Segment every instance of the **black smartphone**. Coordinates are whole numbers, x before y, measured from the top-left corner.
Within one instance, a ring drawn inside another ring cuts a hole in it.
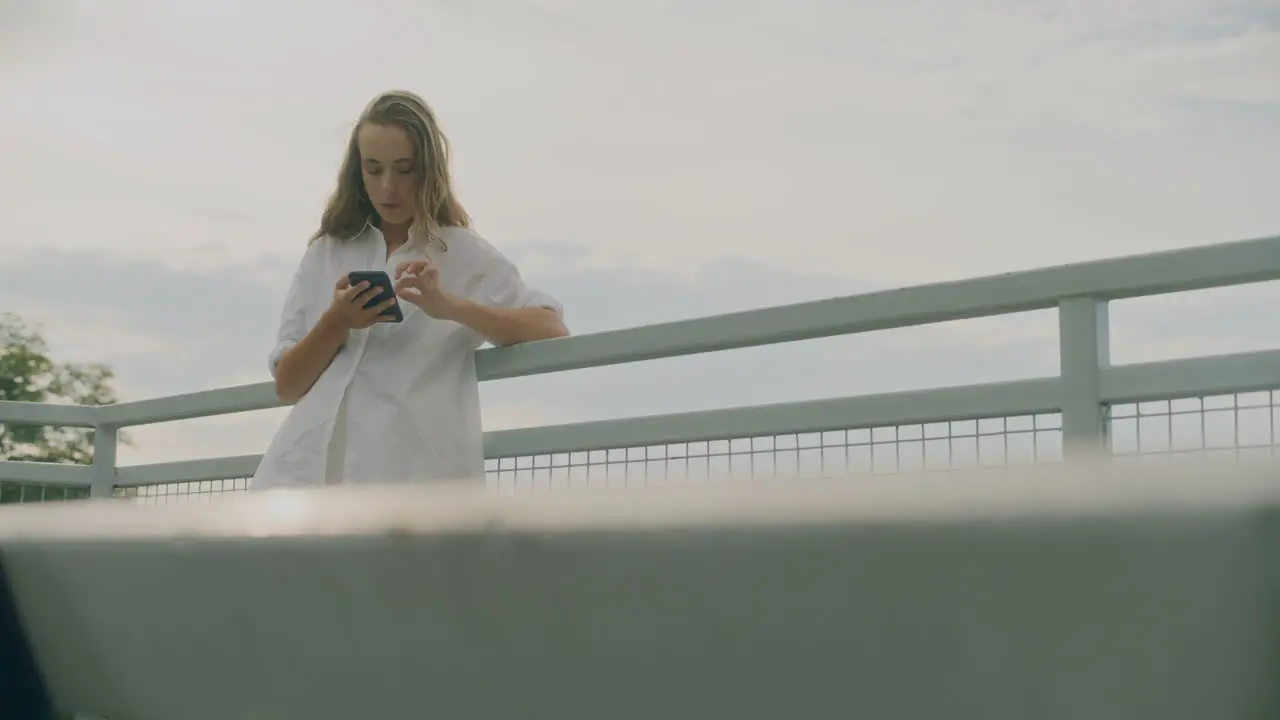
[[[377,270],[370,270],[366,271],[352,271],[348,273],[348,281],[353,287],[361,282],[368,282],[371,287],[379,288],[377,294],[365,304],[364,308],[369,308],[395,296],[394,286],[389,276],[385,271]],[[403,315],[398,301],[382,312],[380,316],[390,318],[392,322],[403,322]]]

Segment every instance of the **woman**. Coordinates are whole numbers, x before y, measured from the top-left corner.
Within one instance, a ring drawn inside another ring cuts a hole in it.
[[[525,285],[515,265],[470,229],[469,217],[452,191],[448,165],[448,144],[427,104],[409,92],[388,92],[368,104],[351,135],[334,192],[289,288],[269,365],[281,401],[294,406],[271,443],[253,479],[252,488],[350,483],[361,484],[480,479],[484,476],[479,400],[473,353],[486,339],[498,346],[567,336],[559,302]],[[366,309],[377,289],[347,281],[349,271],[383,269],[394,280],[395,296]],[[398,303],[404,320],[395,323],[381,313]]]

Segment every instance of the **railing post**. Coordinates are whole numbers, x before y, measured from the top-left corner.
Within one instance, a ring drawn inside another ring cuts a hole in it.
[[[119,430],[117,426],[100,424],[95,424],[94,439],[94,449],[92,465],[92,481],[90,489],[90,496],[94,498],[104,497],[108,498],[113,496],[116,479],[118,437]]]
[[[1110,365],[1110,334],[1108,303],[1092,297],[1072,297],[1059,300],[1060,364],[1062,395],[1062,419],[1064,454],[1068,460],[1095,458],[1103,451],[1109,430],[1100,392],[1101,369]]]

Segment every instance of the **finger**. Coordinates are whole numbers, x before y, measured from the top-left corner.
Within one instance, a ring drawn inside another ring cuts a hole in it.
[[[366,281],[362,281],[354,286],[348,286],[343,290],[342,295],[345,302],[350,302],[363,291],[368,288],[369,283]]]
[[[362,311],[361,322],[367,326],[383,322],[394,321],[394,316],[388,311],[397,303],[385,301],[374,306],[367,308]]]
[[[340,277],[335,286],[335,290],[344,290],[351,286],[350,285],[349,278],[345,276]]]
[[[370,305],[367,300],[364,304],[357,305],[360,321],[372,323],[377,321],[377,317],[380,313],[384,312],[396,302],[396,298],[393,297]]]
[[[380,293],[381,289],[377,287],[370,287],[359,293],[355,301],[362,306],[369,303]]]
[[[406,274],[420,274],[426,266],[426,261],[418,260],[404,261],[398,265],[396,271],[396,275],[397,279]]]
[[[394,317],[387,311],[397,305],[397,298],[393,297],[381,303],[375,308],[376,312],[376,317],[379,322],[387,322],[394,321]]]
[[[380,290],[376,287],[366,284],[352,289],[349,302],[361,307],[369,302]]]
[[[438,271],[433,268],[424,268],[419,272],[407,273],[396,281],[395,288],[412,286],[419,287],[436,283],[438,280]]]
[[[362,308],[363,312],[368,315],[376,315],[384,311],[396,303],[396,299],[393,295],[393,297],[375,303]]]

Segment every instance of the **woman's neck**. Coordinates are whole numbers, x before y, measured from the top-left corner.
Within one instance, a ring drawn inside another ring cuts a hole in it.
[[[392,225],[384,223],[380,228],[386,244],[388,255],[405,244],[409,238],[409,224],[402,224]]]

